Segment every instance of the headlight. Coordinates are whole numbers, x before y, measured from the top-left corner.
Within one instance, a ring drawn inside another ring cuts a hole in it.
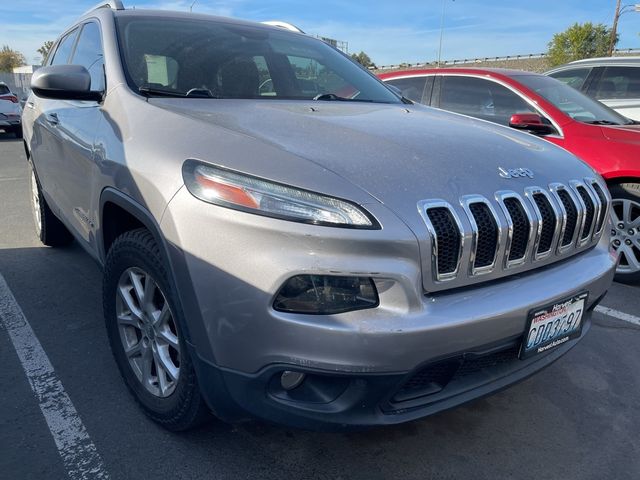
[[[347,228],[380,229],[379,225],[370,214],[351,202],[265,180],[193,160],[186,160],[183,166],[183,176],[186,187],[196,197],[209,203],[257,214],[298,222]]]

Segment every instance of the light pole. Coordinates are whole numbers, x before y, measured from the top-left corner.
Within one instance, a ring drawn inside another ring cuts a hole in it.
[[[191,4],[189,8],[189,11],[192,12],[193,7],[197,2],[199,0],[194,0]]]
[[[439,68],[441,64],[441,57],[443,37],[444,26],[445,10],[447,0],[442,0],[442,6],[440,24],[440,29],[439,44],[437,62],[437,67]]]
[[[608,56],[612,56],[614,48],[616,42],[618,21],[620,16],[626,13],[633,11],[640,12],[640,4],[626,4],[621,6],[621,0],[617,0],[616,7],[612,29],[610,39],[608,52]]]

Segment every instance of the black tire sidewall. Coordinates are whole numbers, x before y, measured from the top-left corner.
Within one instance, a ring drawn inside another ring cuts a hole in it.
[[[43,206],[44,199],[35,172],[33,164],[29,161],[29,170],[30,176],[29,180],[30,194],[30,202],[36,233],[40,241],[44,243],[45,239],[44,232],[44,218],[45,212]],[[38,207],[40,215],[40,219],[39,223],[35,216],[34,212],[36,208],[33,197],[33,182],[35,182],[35,186],[37,190],[37,194],[39,201]]]
[[[43,194],[38,176],[32,161],[29,161],[30,174],[33,174],[36,183],[37,193],[39,201],[40,219],[39,232],[37,223],[35,226],[37,235],[40,241],[45,245],[53,247],[59,247],[67,245],[73,241],[73,236],[63,223],[57,218],[49,206]],[[30,198],[30,203],[32,207],[32,215],[35,208],[32,198]],[[30,179],[30,196],[32,197],[31,185],[32,179]],[[34,223],[36,223],[35,216]]]

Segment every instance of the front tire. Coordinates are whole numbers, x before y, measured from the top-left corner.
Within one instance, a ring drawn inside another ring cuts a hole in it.
[[[616,272],[615,280],[622,283],[632,284],[640,283],[640,183],[621,183],[610,187],[612,199],[612,219],[613,225],[611,242],[613,247],[618,252],[620,259]]]
[[[67,245],[72,242],[73,237],[69,231],[53,213],[47,203],[44,197],[34,169],[33,164],[29,162],[30,174],[31,203],[33,216],[35,223],[36,233],[41,242],[45,245],[53,247],[58,247]]]
[[[181,311],[179,301],[171,285],[165,263],[153,236],[145,229],[137,229],[123,234],[116,239],[108,252],[105,264],[103,291],[103,303],[106,327],[112,352],[125,383],[145,413],[152,419],[171,431],[181,431],[194,428],[210,417],[209,411],[201,395],[194,369],[180,325]]]

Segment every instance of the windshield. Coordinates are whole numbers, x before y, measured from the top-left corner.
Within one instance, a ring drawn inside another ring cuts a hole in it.
[[[366,102],[401,103],[400,99],[378,80],[342,54],[321,41],[302,35],[271,28],[198,19],[180,19],[150,16],[146,17],[121,15],[117,18],[118,34],[126,72],[130,88],[149,96],[184,96],[200,98],[271,99],[298,99],[328,101],[332,100]]]
[[[573,119],[584,123],[610,125],[614,125],[629,124],[633,122],[601,103],[588,97],[571,87],[553,78],[540,75],[518,75],[517,80],[547,100],[564,113]]]

